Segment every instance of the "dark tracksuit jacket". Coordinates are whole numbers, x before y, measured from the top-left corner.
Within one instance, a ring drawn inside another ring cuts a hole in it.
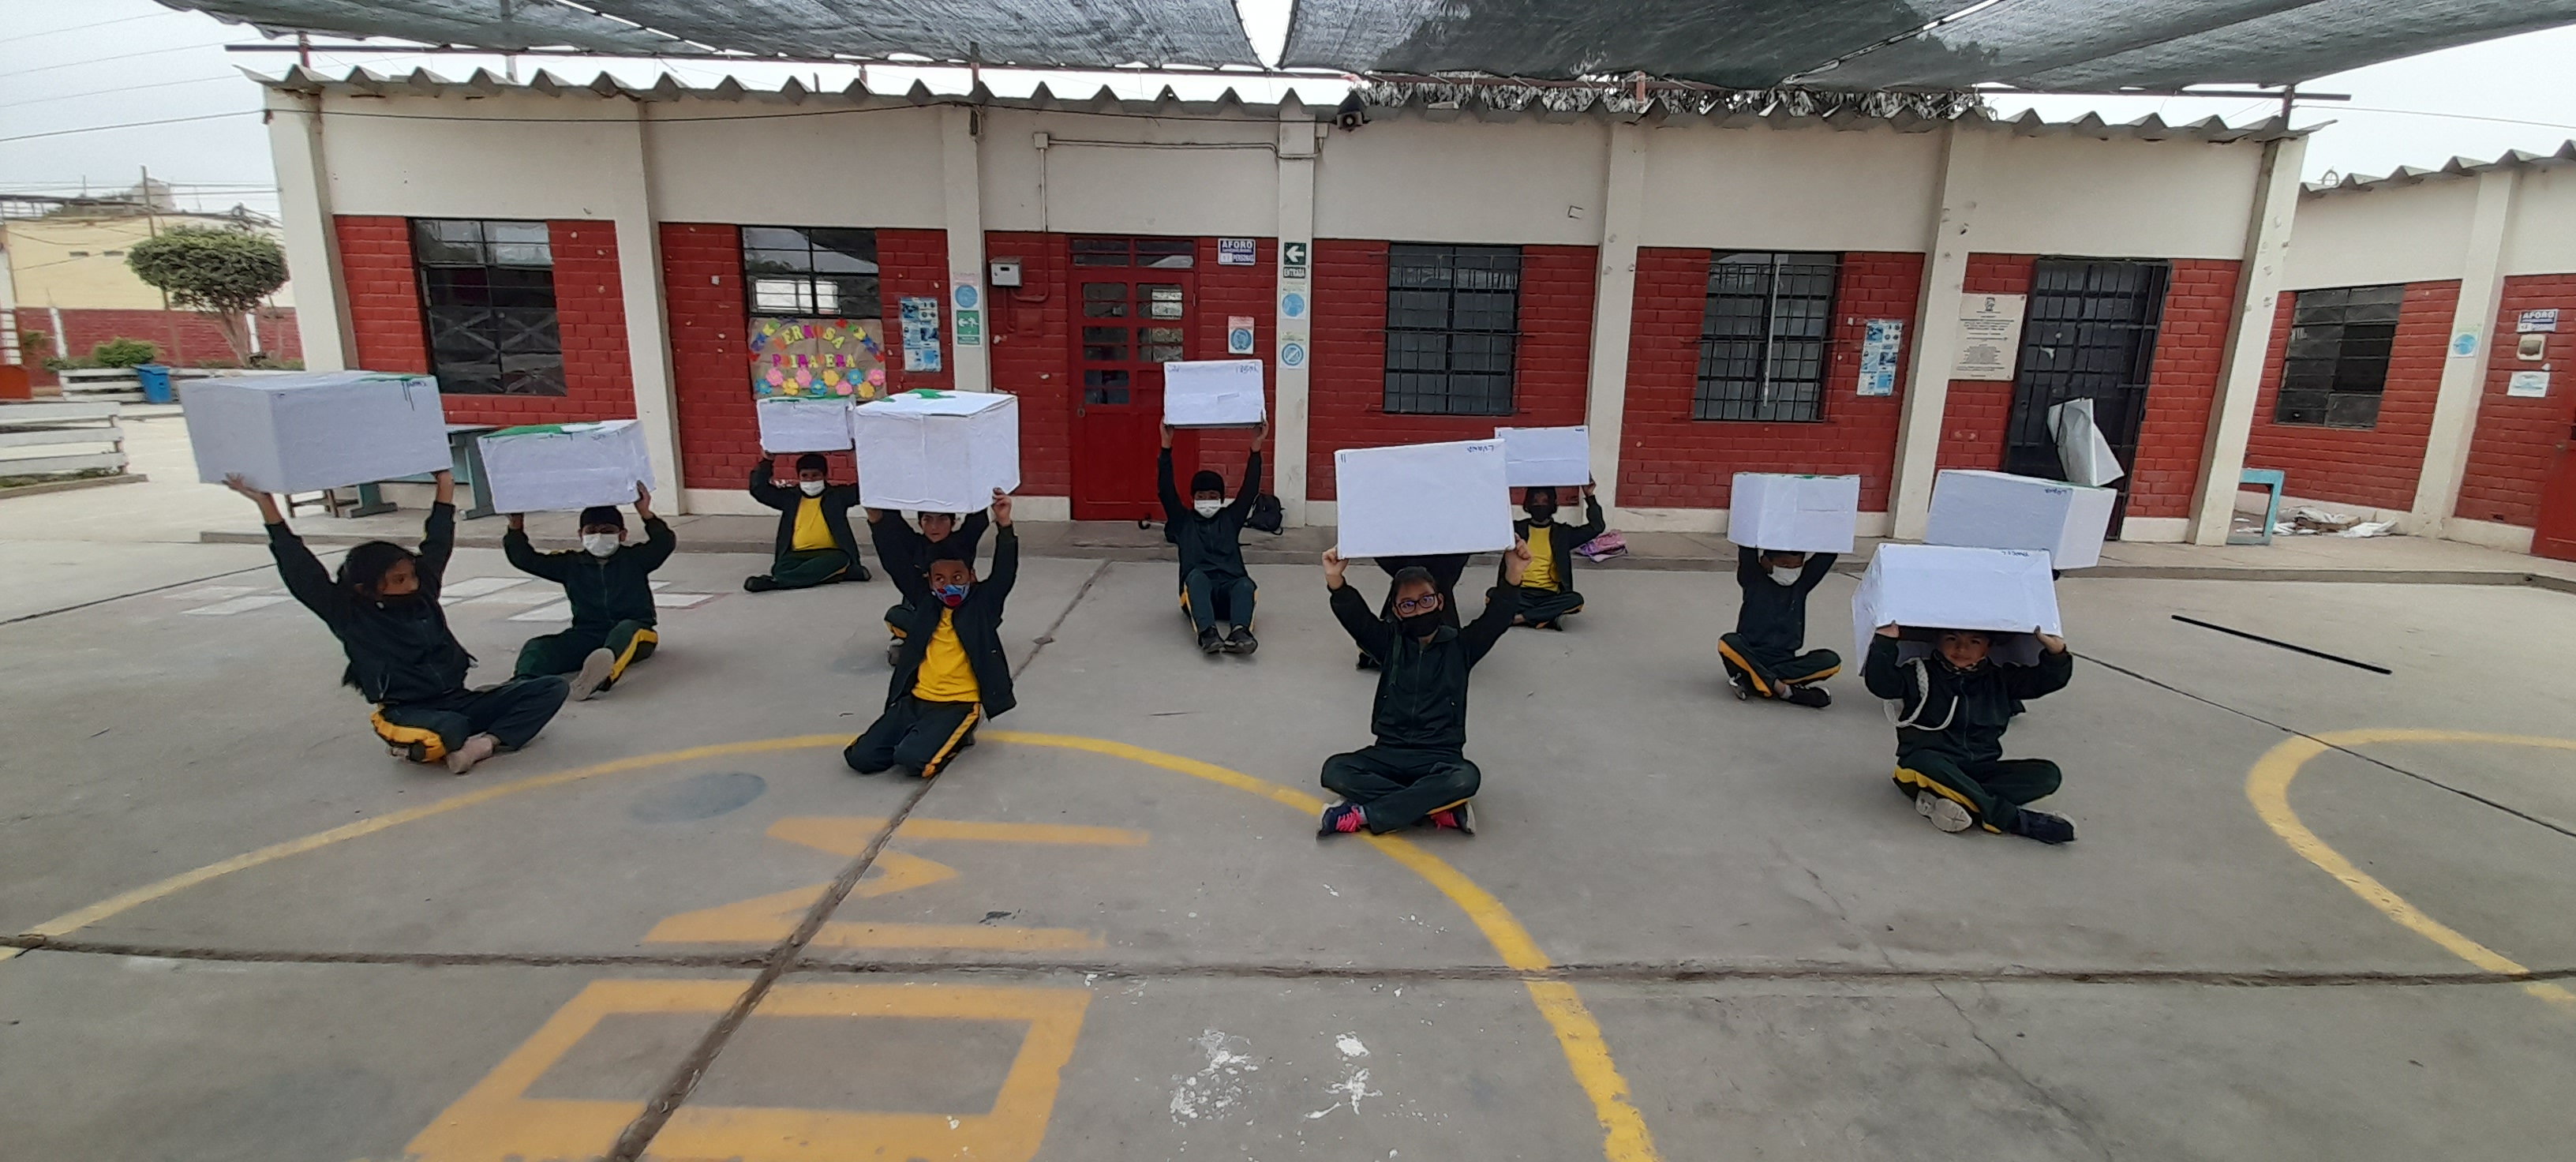
[[[888,511],[870,525],[870,533],[882,566],[891,573],[917,575],[925,574],[935,544],[904,520],[900,513]],[[973,561],[990,520],[986,512],[977,510],[958,521],[946,542],[959,542],[967,558]],[[908,595],[902,595],[896,604],[889,607],[884,620],[895,637],[909,636],[918,620],[919,610]]]
[[[774,481],[774,460],[764,457],[750,473],[749,493],[756,502],[780,512],[774,543],[774,558],[782,565],[792,562],[798,509],[806,498],[800,489],[779,487]],[[857,539],[848,521],[848,510],[859,505],[860,495],[856,485],[829,485],[818,498],[821,514],[836,548],[848,558],[849,574],[863,580],[867,578]]]
[[[490,733],[512,749],[529,742],[565,699],[566,683],[554,677],[517,681],[482,691],[468,691],[464,681],[474,661],[449,628],[438,600],[454,545],[454,506],[438,503],[430,509],[414,565],[419,584],[417,603],[391,606],[368,599],[337,583],[299,538],[284,523],[268,525],[270,550],[289,593],[323,621],[342,645],[347,662],[342,681],[379,706],[373,722],[379,735],[420,761],[436,760],[474,733]]]
[[[900,763],[931,776],[965,743],[979,721],[1006,713],[1015,706],[1010,670],[999,632],[1006,600],[1016,580],[1018,548],[1014,529],[999,525],[990,572],[973,583],[964,601],[949,616],[977,686],[978,702],[935,702],[914,697],[923,663],[935,635],[936,619],[945,608],[931,592],[925,576],[898,569],[890,570],[907,598],[922,611],[923,623],[898,649],[882,715],[845,750],[845,761],[854,769],[870,774]]]
[[[1241,626],[1251,623],[1255,589],[1241,555],[1240,534],[1259,496],[1263,460],[1260,451],[1250,452],[1236,497],[1214,517],[1202,518],[1175,486],[1172,450],[1164,447],[1158,459],[1158,489],[1171,537],[1178,549],[1180,587],[1197,628],[1210,631],[1219,619]]]
[[[590,652],[606,646],[620,654],[618,668],[649,654],[659,640],[653,630],[658,619],[648,578],[675,550],[676,538],[668,525],[657,516],[644,519],[645,542],[625,544],[607,558],[595,557],[585,550],[538,553],[523,530],[511,529],[502,538],[506,559],[519,570],[562,585],[571,609],[571,627],[563,632],[530,639],[522,649],[515,671],[520,675],[575,673]]]
[[[2055,791],[2062,775],[2048,760],[2004,760],[2000,742],[2012,718],[2024,711],[2024,702],[2065,688],[2072,676],[2073,654],[2041,652],[2036,666],[1987,664],[1974,671],[1957,671],[1935,656],[1900,665],[1899,639],[1873,636],[1862,674],[1872,695],[1901,703],[1901,720],[1915,724],[1897,728],[1897,781],[1904,790],[1930,789],[1959,801],[1991,829],[2008,829],[2020,805]]]
[[[1781,685],[1798,685],[1822,680],[1838,671],[1842,660],[1831,650],[1802,651],[1807,627],[1807,598],[1830,572],[1838,555],[1812,552],[1794,585],[1779,585],[1760,562],[1761,550],[1740,546],[1737,577],[1742,594],[1736,631],[1721,637],[1720,652],[1730,670],[1748,675],[1758,693],[1770,698]]]
[[[1376,745],[1326,760],[1321,783],[1363,808],[1371,831],[1382,832],[1412,825],[1430,812],[1471,797],[1481,784],[1481,772],[1463,756],[1470,671],[1505,634],[1521,603],[1518,587],[1497,585],[1489,593],[1486,611],[1465,627],[1440,626],[1426,643],[1402,633],[1398,625],[1373,613],[1350,584],[1331,591],[1331,610],[1361,649],[1382,660],[1370,722]]]
[[[1551,564],[1555,580],[1553,590],[1529,588],[1522,595],[1522,614],[1531,625],[1543,624],[1581,609],[1583,599],[1570,583],[1575,549],[1601,535],[1606,528],[1606,517],[1596,496],[1585,496],[1584,501],[1587,521],[1579,526],[1552,522],[1547,526]],[[1514,523],[1515,537],[1528,540],[1533,522],[1525,517]],[[1502,583],[1506,566],[1498,565],[1497,584]]]

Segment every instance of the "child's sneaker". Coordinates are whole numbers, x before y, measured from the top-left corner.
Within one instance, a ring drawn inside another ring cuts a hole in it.
[[[1820,687],[1810,686],[1788,686],[1781,695],[1782,699],[1796,705],[1812,708],[1822,709],[1830,706],[1832,700],[1829,693]]]
[[[1214,627],[1199,631],[1197,639],[1198,647],[1203,654],[1213,655],[1223,651],[1223,643]]]
[[[1461,803],[1454,807],[1436,811],[1426,817],[1426,822],[1436,829],[1452,829],[1460,831],[1462,835],[1471,836],[1475,834],[1475,823],[1471,804]]]
[[[1337,802],[1327,806],[1320,815],[1318,835],[1326,835],[1355,833],[1364,829],[1366,824],[1365,814],[1360,806],[1346,802]]]
[[[1236,626],[1224,643],[1225,652],[1247,656],[1256,652],[1258,648],[1258,641],[1246,626]]]
[[[1963,832],[1973,825],[1973,819],[1966,807],[1933,791],[1926,789],[1916,791],[1914,799],[1917,813],[1933,823],[1938,830],[1947,833]]]
[[[1748,681],[1742,674],[1729,672],[1728,682],[1737,700],[1742,701],[1749,701],[1753,695]]]
[[[615,656],[607,647],[593,649],[586,657],[579,671],[570,684],[568,701],[586,701],[606,686],[615,664]]]
[[[2050,813],[2025,808],[2018,812],[2009,831],[2046,844],[2055,845],[2073,842],[2076,838],[2075,830],[2070,820]]]

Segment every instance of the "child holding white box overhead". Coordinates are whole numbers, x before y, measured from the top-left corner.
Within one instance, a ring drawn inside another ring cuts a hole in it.
[[[1738,699],[1757,696],[1819,709],[1830,706],[1831,695],[1818,684],[1838,673],[1841,660],[1833,651],[1804,649],[1808,597],[1854,543],[1860,480],[1855,476],[1737,473],[1732,479],[1729,538],[1739,546],[1737,577],[1742,594],[1736,631],[1721,636],[1718,651]]]
[[[1207,469],[1195,473],[1191,483],[1191,500],[1184,504],[1175,486],[1172,448],[1173,424],[1162,426],[1162,445],[1158,460],[1158,490],[1173,541],[1178,548],[1182,599],[1197,631],[1197,644],[1204,654],[1228,653],[1249,656],[1259,647],[1251,630],[1257,591],[1243,560],[1240,544],[1241,531],[1259,497],[1263,450],[1268,432],[1266,422],[1257,432],[1236,497],[1230,504],[1225,500],[1223,476]],[[1220,634],[1219,622],[1230,625],[1230,633]]]
[[[1997,634],[1982,630],[1934,629],[1936,650],[1901,663],[1900,626],[1882,625],[1871,642],[1863,673],[1871,694],[1899,702],[1895,783],[1915,801],[1917,811],[1947,833],[1978,825],[1990,832],[2016,834],[2054,845],[2076,839],[2071,820],[2024,806],[2057,791],[2063,779],[2059,766],[2047,759],[2003,759],[2001,739],[2011,719],[2024,711],[2024,702],[2063,689],[2071,678],[2073,660],[2063,639],[2047,632],[2034,635],[2041,647],[2035,666],[2005,665],[1992,656]]]
[[[613,686],[633,663],[650,657],[658,646],[657,617],[649,577],[675,550],[676,539],[670,527],[653,512],[649,490],[638,483],[633,504],[647,531],[644,544],[630,544],[623,516],[614,506],[593,506],[579,515],[580,549],[539,554],[525,532],[523,514],[512,514],[502,543],[507,560],[523,572],[562,584],[571,612],[571,626],[562,632],[530,638],[522,647],[514,670],[519,677],[546,675],[570,676],[569,700],[582,701]]]
[[[954,536],[933,546],[926,575],[889,565],[892,580],[919,609],[938,611],[907,639],[896,656],[883,713],[844,750],[845,763],[863,775],[901,767],[923,778],[935,777],[959,751],[973,744],[973,733],[983,719],[1007,712],[1015,705],[1009,666],[999,635],[1005,604],[1017,578],[1018,550],[1009,497],[996,489],[990,510],[996,538],[991,573],[979,581],[964,545]]]
[[[1515,524],[1515,535],[1529,547],[1529,563],[1520,580],[1521,607],[1511,624],[1562,631],[1564,618],[1583,609],[1585,598],[1570,585],[1574,549],[1600,535],[1606,527],[1605,515],[1590,483],[1580,486],[1587,522],[1580,526],[1557,523],[1558,489],[1552,486],[1531,486],[1524,490],[1523,509],[1527,517]]]
[[[822,454],[806,453],[796,460],[796,489],[790,490],[776,480],[774,460],[764,457],[750,474],[749,489],[752,499],[780,513],[774,549],[775,559],[771,572],[746,578],[744,588],[751,592],[806,588],[847,580],[866,582],[873,578],[863,563],[846,512],[859,504],[860,492],[854,485],[831,485],[827,479],[828,462]]]

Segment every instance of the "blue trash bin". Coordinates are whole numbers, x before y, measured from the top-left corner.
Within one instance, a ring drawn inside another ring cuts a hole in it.
[[[135,367],[146,402],[153,404],[169,404],[175,402],[170,366],[155,364],[144,364]]]

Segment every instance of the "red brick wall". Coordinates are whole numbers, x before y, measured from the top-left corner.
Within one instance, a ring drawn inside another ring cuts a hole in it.
[[[2236,260],[2173,259],[2137,446],[2126,482],[2129,494],[2128,517],[2187,517],[2200,474],[2204,439],[2219,380],[2240,265]]]
[[[2486,377],[2461,492],[2454,516],[2531,527],[2537,523],[2539,499],[2548,473],[2576,421],[2576,375],[2555,372],[2546,397],[2518,399],[2504,394],[2512,372],[2576,366],[2576,291],[2576,274],[2512,276],[2504,280]],[[2522,362],[2516,355],[2518,313],[2537,308],[2558,308],[2564,330],[2546,335],[2547,359],[2538,363]]]
[[[1923,270],[1921,254],[1856,252],[1842,255],[1822,421],[1811,423],[1758,423],[1691,419],[1711,252],[1699,249],[1643,248],[1639,251],[1618,494],[1622,506],[1717,508],[1729,505],[1732,475],[1738,471],[1856,474],[1862,477],[1861,509],[1884,511],[1890,490],[1901,396],[1858,397],[1860,345],[1868,319],[1905,319],[1910,340]],[[1901,355],[1897,378],[1903,384],[1907,357]]]
[[[2247,467],[2285,470],[2285,493],[2298,497],[2395,510],[2410,509],[2414,499],[2459,289],[2457,280],[2410,283],[2404,299],[2376,428],[2367,430],[2277,424],[2274,419],[2295,299],[2291,293],[2281,296],[2246,456]]]
[[[1071,496],[1072,473],[1070,452],[1074,383],[1069,342],[1070,249],[1066,235],[1029,232],[989,232],[985,238],[988,257],[1018,257],[1023,263],[1023,287],[993,289],[988,325],[993,386],[1020,395],[1022,495]]]
[[[1335,499],[1333,453],[1336,449],[1490,437],[1497,426],[1571,426],[1584,421],[1597,250],[1591,247],[1523,246],[1514,414],[1508,417],[1387,414],[1383,411],[1388,242],[1319,239],[1314,245],[1314,337],[1311,369],[1309,498]]]
[[[375,371],[428,372],[430,368],[407,218],[344,215],[334,219],[341,249],[344,292],[348,297],[354,345],[348,359],[354,368]]]
[[[1936,469],[1999,469],[2003,466],[2007,433],[2014,396],[2014,382],[2007,380],[1952,380],[1946,397],[1941,440],[1936,452]],[[2029,294],[2034,274],[2037,255],[1971,254],[1963,279],[1963,294]],[[1934,310],[1945,309],[1946,304],[1934,303]]]
[[[154,343],[163,362],[174,367],[239,366],[230,347],[210,317],[195,311],[126,310],[66,308],[59,310],[67,336],[53,336],[45,352],[47,356],[85,357],[98,344],[122,337]],[[258,333],[262,349],[278,359],[300,359],[303,355],[293,308],[270,308],[259,311]],[[52,313],[42,308],[20,307],[17,314],[20,331],[52,332]],[[31,365],[32,383],[54,383],[53,373]]]
[[[733,224],[664,223],[661,227],[666,306],[670,319],[683,480],[691,488],[740,489],[762,456],[749,377],[748,312],[741,272],[740,229]],[[946,237],[941,230],[879,230],[878,239],[881,296],[886,316],[884,342],[889,388],[951,388],[953,353],[945,349],[951,337],[942,319],[943,372],[904,373],[897,300],[907,296],[927,296],[946,302]],[[855,481],[855,468],[849,453],[829,454],[831,480]]]

